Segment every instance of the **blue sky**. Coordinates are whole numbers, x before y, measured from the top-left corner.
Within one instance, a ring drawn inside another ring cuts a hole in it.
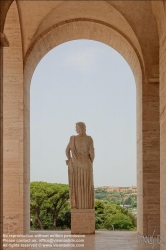
[[[95,158],[93,167],[94,171],[94,186],[127,186],[136,185],[136,89],[134,77],[130,68],[126,61],[120,54],[110,47],[99,42],[88,40],[77,40],[62,44],[49,52],[39,63],[34,73],[31,83],[31,109],[30,119],[31,141],[31,181],[43,181],[59,183],[68,183],[68,170],[65,164],[65,149],[69,141],[70,136],[76,134],[75,129],[75,123],[81,121],[85,122],[87,129],[87,134],[92,136],[94,141],[95,153]]]

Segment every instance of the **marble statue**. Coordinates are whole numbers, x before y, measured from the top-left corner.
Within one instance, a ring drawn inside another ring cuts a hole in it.
[[[71,209],[94,209],[94,195],[93,172],[93,167],[94,153],[93,140],[90,136],[86,135],[86,125],[82,122],[77,122],[76,125],[76,132],[79,134],[76,136],[71,136],[69,143],[66,149],[66,155],[68,159],[66,163],[68,166],[69,188],[69,192]]]

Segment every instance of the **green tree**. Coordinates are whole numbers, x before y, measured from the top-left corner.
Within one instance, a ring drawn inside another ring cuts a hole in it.
[[[40,217],[41,211],[43,208],[45,204],[56,192],[55,190],[52,190],[47,182],[32,182],[30,185],[30,201],[31,215],[35,215],[37,220],[40,227],[40,229],[44,229],[43,226],[42,222]]]
[[[95,206],[95,211],[99,214],[104,214],[104,203],[101,201],[95,201],[94,208]]]
[[[114,204],[106,204],[104,210],[104,227],[107,229],[113,229],[113,225],[115,229],[128,229],[136,227],[136,217],[126,209],[118,205]]]
[[[56,187],[58,192],[53,196],[50,199],[51,206],[50,209],[51,213],[52,211],[53,217],[53,226],[55,230],[56,227],[56,221],[58,217],[59,212],[63,209],[65,208],[67,200],[69,199],[69,189],[67,185],[65,185],[61,184],[61,185],[58,186],[60,187]]]
[[[63,210],[65,211],[61,211],[58,216],[57,221],[57,227],[59,227],[63,229],[68,228],[70,229],[71,227],[71,211],[69,210]]]
[[[130,195],[125,201],[126,206],[127,205],[131,205],[132,203],[132,199]]]
[[[105,221],[105,225],[106,229],[112,230],[113,226],[116,229],[129,229],[133,227],[132,221],[131,220],[128,216],[124,214],[119,212],[119,213],[114,214],[107,216],[107,220]]]
[[[59,213],[66,205],[66,203],[69,198],[69,192],[68,185],[62,184],[56,184],[44,182],[32,182],[30,188],[30,199],[31,215],[34,216],[35,224],[36,227],[37,221],[41,229],[49,229],[50,225],[50,221],[52,217],[52,227],[56,229],[56,221]]]
[[[101,229],[103,228],[104,218],[104,209],[105,207],[104,202],[100,201],[95,201],[95,206],[94,204],[95,210],[95,228],[97,229]]]

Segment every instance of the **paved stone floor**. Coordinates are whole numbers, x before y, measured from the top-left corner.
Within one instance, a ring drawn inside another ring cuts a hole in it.
[[[89,250],[148,250],[152,249],[152,245],[148,244],[141,244],[143,245],[137,243],[137,232],[115,231],[96,231],[95,235],[85,235],[84,237],[72,235],[71,236],[70,231],[34,231],[29,234],[31,235],[24,238],[21,237],[17,238],[3,238],[9,240],[7,244],[11,244],[10,247],[5,247],[2,249],[7,250],[11,249],[16,250],[41,250],[45,249],[50,250],[57,249],[64,250],[82,250],[80,249]],[[83,246],[79,245],[78,247],[73,247],[69,244],[83,244]],[[158,250],[160,249],[160,245],[155,245],[153,249]],[[26,244],[26,247],[21,247],[21,244]],[[58,246],[58,244],[67,244],[64,246]],[[77,239],[77,242],[70,242]],[[85,242],[81,242],[82,239]],[[18,246],[19,243],[19,248]]]

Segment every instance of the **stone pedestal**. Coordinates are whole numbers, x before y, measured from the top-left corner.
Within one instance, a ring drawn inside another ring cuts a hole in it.
[[[74,234],[95,234],[95,209],[71,209],[71,233]]]

